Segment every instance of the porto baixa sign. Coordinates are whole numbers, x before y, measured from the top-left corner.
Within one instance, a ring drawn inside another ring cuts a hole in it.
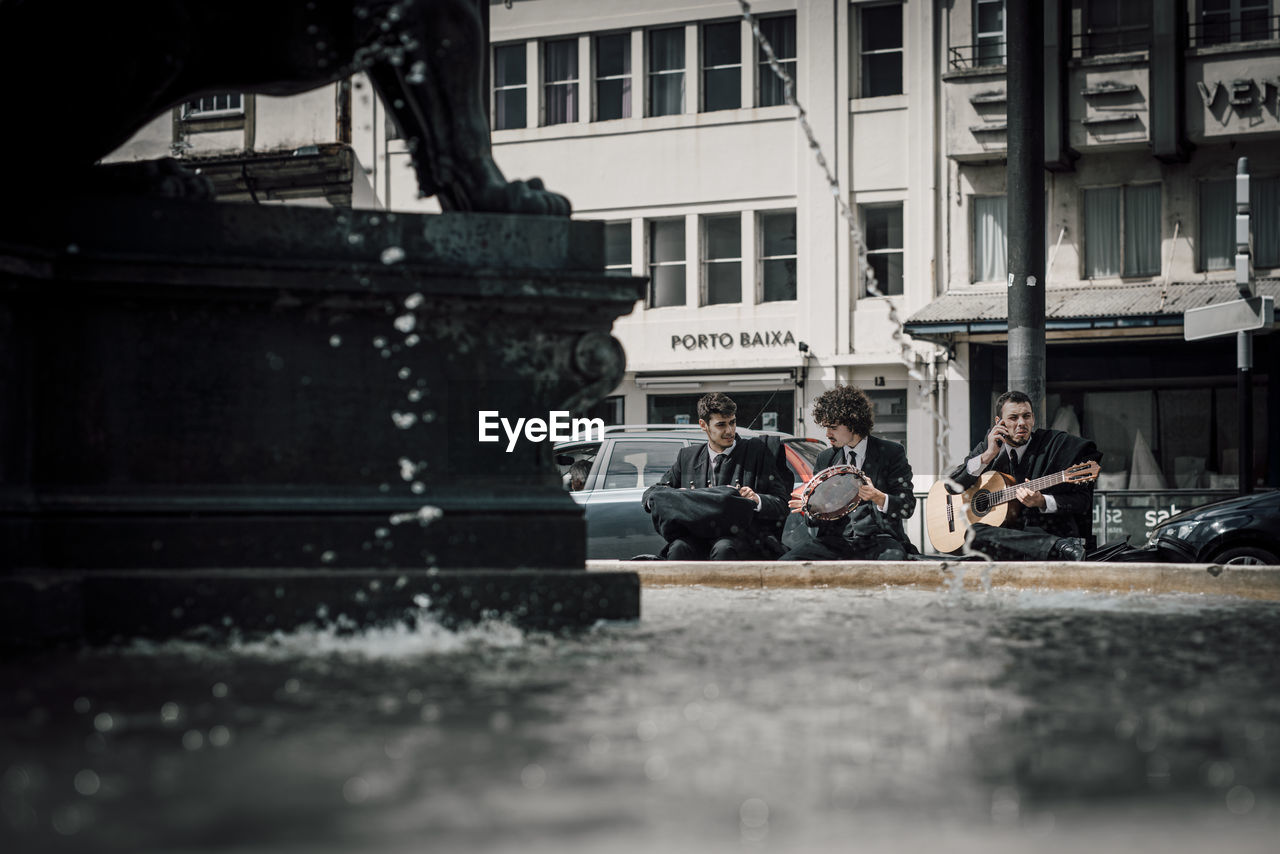
[[[737,347],[743,349],[775,347],[793,347],[797,344],[792,331],[773,331],[741,332],[736,336],[729,332],[671,335],[671,349],[688,351],[701,350],[728,350]]]

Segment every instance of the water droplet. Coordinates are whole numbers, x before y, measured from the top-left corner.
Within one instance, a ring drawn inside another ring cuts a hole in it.
[[[335,347],[335,348],[340,346],[342,342],[341,337],[335,333],[334,335],[330,336],[329,341],[330,346]]]
[[[416,84],[420,84],[424,82],[425,78],[425,62],[420,60],[413,63],[406,78],[409,83]]]
[[[411,389],[406,396],[409,401],[416,402],[420,400],[422,396],[421,390],[417,389]]]
[[[202,733],[197,730],[189,730],[182,736],[182,743],[185,750],[192,751],[196,751],[202,749],[204,745],[204,737]]]
[[[351,777],[343,785],[343,797],[348,803],[355,804],[362,803],[368,799],[370,795],[370,786],[368,782],[360,777]]]
[[[525,788],[532,789],[538,789],[545,785],[546,781],[546,772],[540,765],[534,764],[529,764],[524,767],[521,772],[521,781]]]
[[[405,250],[397,246],[387,247],[380,255],[381,262],[385,265],[392,265],[403,261],[406,256]]]
[[[412,347],[416,345],[420,341],[420,337],[415,333],[407,336],[404,342],[406,346]]]
[[[78,697],[74,702],[74,709],[79,713],[83,714],[88,712],[91,707],[91,701],[85,697]]]
[[[332,550],[326,550],[321,555],[321,562],[326,564],[333,563],[336,558],[336,553]]]
[[[75,775],[74,784],[76,791],[82,795],[91,796],[97,793],[100,788],[100,778],[93,770],[85,769],[80,771]]]
[[[171,702],[167,702],[162,705],[160,713],[162,722],[168,724],[178,721],[181,716],[181,712],[179,706],[175,703]]]
[[[382,336],[378,336],[372,339],[372,344],[374,348],[385,348],[388,343],[388,339]]]
[[[411,370],[408,366],[400,368],[397,374],[398,378],[402,380],[407,380],[411,375]]]
[[[354,246],[362,244],[364,240],[364,236],[361,233],[353,232],[347,235],[347,239],[348,243]]]
[[[212,695],[216,698],[225,698],[228,693],[228,686],[222,682],[217,682],[212,686],[211,691]]]
[[[1227,792],[1226,799],[1227,808],[1235,815],[1245,815],[1252,810],[1256,801],[1255,796],[1249,788],[1242,785],[1236,785]]]
[[[94,726],[97,731],[102,732],[107,732],[111,730],[114,724],[112,716],[105,712],[97,714],[94,719]]]
[[[416,324],[416,319],[414,315],[410,313],[406,313],[396,318],[393,325],[401,332],[406,334],[412,332]]]
[[[407,429],[413,426],[416,422],[418,417],[415,413],[403,413],[396,411],[391,414],[392,420],[399,429]]]
[[[425,491],[425,487],[423,483],[419,481],[415,481],[411,486],[411,491],[415,494],[421,494]]]
[[[766,802],[758,798],[749,798],[740,805],[740,822],[747,828],[760,828],[768,823],[769,809]]]
[[[422,305],[424,301],[424,296],[420,293],[414,293],[404,299],[404,306],[409,309],[415,309]]]

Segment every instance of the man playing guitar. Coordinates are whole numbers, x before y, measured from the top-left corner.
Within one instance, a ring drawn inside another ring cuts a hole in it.
[[[1022,509],[1000,528],[977,521],[971,527],[970,548],[985,553],[998,560],[1080,560],[1084,559],[1086,527],[1092,511],[1092,483],[1063,482],[1039,492],[1022,485],[1015,486],[1015,496]],[[959,466],[948,476],[967,490],[988,469],[1011,475],[1019,485],[1085,461],[1099,461],[1102,456],[1094,442],[1053,429],[1035,429],[1035,418],[1030,398],[1022,391],[1010,390],[997,399],[995,425]]]

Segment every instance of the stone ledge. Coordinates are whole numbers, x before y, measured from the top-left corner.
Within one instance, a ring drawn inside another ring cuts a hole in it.
[[[590,572],[635,571],[643,587],[694,585],[755,588],[813,588],[826,587],[871,588],[905,586],[940,589],[962,584],[965,589],[980,590],[988,583],[993,587],[1117,592],[1176,593],[1235,596],[1280,602],[1280,567],[1223,566],[1204,564],[1127,563],[924,561],[882,562],[833,561],[829,562],[716,562],[618,561],[592,560],[586,563]]]
[[[37,573],[0,577],[0,648],[37,648],[65,644],[105,644],[143,638],[160,640],[190,635],[217,643],[233,634],[249,637],[312,626],[333,625],[354,631],[397,622],[412,623],[426,615],[450,627],[490,618],[505,619],[524,629],[551,630],[587,628],[599,620],[632,620],[640,617],[639,582],[634,571],[528,570],[194,570],[188,569]]]

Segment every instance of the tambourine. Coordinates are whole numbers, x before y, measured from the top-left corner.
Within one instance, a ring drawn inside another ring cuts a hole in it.
[[[810,519],[824,521],[838,520],[849,514],[862,501],[858,496],[859,488],[868,482],[862,471],[851,465],[835,465],[816,473],[806,485],[801,495],[801,511]]]

